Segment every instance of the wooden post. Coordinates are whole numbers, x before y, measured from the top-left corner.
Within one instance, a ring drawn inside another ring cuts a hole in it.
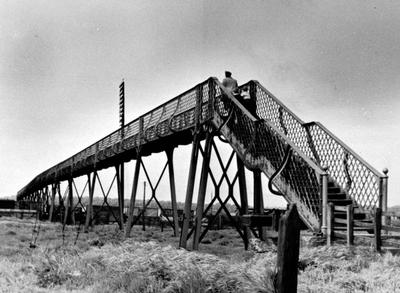
[[[136,197],[138,184],[140,168],[141,164],[141,158],[139,154],[136,160],[135,170],[133,182],[131,195],[129,212],[128,219],[125,232],[125,237],[130,237],[130,234],[132,227],[134,210],[135,206]]]
[[[196,216],[195,229],[193,243],[193,250],[198,250],[201,231],[202,220],[203,216],[204,207],[206,191],[208,175],[209,171],[209,166],[211,154],[212,144],[212,138],[213,140],[212,134],[208,132],[206,137],[205,148],[203,155],[203,160],[200,180],[196,211]]]
[[[52,222],[53,220],[54,207],[55,203],[56,189],[56,184],[52,184],[51,195],[51,202],[49,214],[49,222]]]
[[[351,204],[347,206],[346,215],[347,213],[347,245],[350,246],[354,244],[354,218],[354,209],[352,204]]]
[[[244,215],[249,213],[248,208],[248,203],[247,192],[246,181],[244,165],[242,161],[238,155],[237,158],[238,177],[239,183],[239,189],[241,205],[240,214]],[[248,250],[249,241],[250,235],[250,230],[249,226],[243,226],[245,239],[244,238],[244,242],[245,250]]]
[[[262,192],[261,171],[259,170],[254,170],[253,173],[254,187],[253,191],[254,193],[254,214],[260,215],[264,214],[263,194]],[[261,226],[258,227],[260,239],[264,241],[265,239],[266,241],[265,229]]]
[[[97,174],[96,170],[95,172],[94,170],[92,180],[91,182],[90,174],[86,175],[88,176],[89,190],[89,200],[87,208],[85,223],[84,230],[85,233],[88,233],[89,229],[89,225],[92,226],[93,224],[93,201],[94,191]]]
[[[328,199],[328,175],[327,171],[328,167],[324,166],[323,169],[324,173],[321,174],[322,182],[322,220],[321,231],[325,236],[327,233],[327,219]]]
[[[172,210],[173,214],[174,230],[174,237],[177,237],[179,234],[179,222],[177,208],[176,190],[175,185],[174,167],[173,162],[173,148],[170,148],[166,150],[167,159],[168,161],[169,179],[170,183],[171,201]]]
[[[297,292],[298,259],[299,259],[300,229],[300,221],[296,206],[295,204],[291,204],[289,209],[281,219],[279,228],[278,245],[276,289],[278,293],[293,293]]]
[[[329,203],[327,207],[327,234],[326,232],[327,240],[327,245],[330,246],[333,244],[334,238],[334,207],[333,203]]]
[[[382,239],[381,240],[382,216],[382,212],[381,208],[375,208],[374,223],[374,232],[375,236],[374,241],[375,250],[379,252],[381,251]]]
[[[189,227],[189,223],[191,216],[191,209],[193,196],[193,192],[195,180],[195,176],[198,158],[199,146],[199,139],[196,133],[192,145],[192,149],[190,165],[186,192],[185,203],[183,218],[183,223],[182,227],[179,247],[186,248],[187,246],[187,239]]]

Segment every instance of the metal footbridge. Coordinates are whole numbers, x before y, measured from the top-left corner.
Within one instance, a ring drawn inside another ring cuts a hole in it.
[[[293,113],[288,108],[257,81],[250,81],[240,87],[250,87],[250,97],[256,100],[259,119],[255,118],[237,99],[228,92],[216,78],[210,78],[138,118],[67,159],[41,173],[18,192],[17,199],[20,202],[31,200],[39,201],[46,197],[54,200],[55,187],[62,181],[71,181],[75,178],[84,175],[88,175],[89,193],[93,191],[95,179],[90,180],[90,175],[106,168],[115,167],[118,176],[118,166],[131,160],[137,161],[131,200],[131,210],[128,216],[128,231],[133,223],[132,216],[133,211],[132,204],[136,198],[137,179],[141,158],[159,152],[166,152],[173,172],[172,157],[172,150],[179,145],[192,144],[192,149],[186,196],[186,203],[182,237],[186,239],[190,234],[188,230],[188,222],[193,193],[195,172],[199,152],[203,157],[203,168],[200,181],[199,196],[196,215],[201,218],[204,208],[205,185],[208,177],[212,175],[209,166],[214,137],[218,137],[230,145],[237,159],[238,173],[232,181],[240,184],[240,203],[234,200],[243,215],[248,213],[245,177],[242,165],[254,172],[254,206],[262,204],[262,189],[258,174],[262,173],[269,178],[268,186],[273,193],[281,195],[290,203],[295,203],[303,222],[314,231],[324,231],[326,224],[326,206],[328,202],[345,203],[350,201],[363,210],[371,210],[376,207],[386,208],[387,202],[387,176],[376,170],[321,124],[317,122],[304,122]],[[172,177],[171,186],[172,204],[176,206],[175,184]],[[195,239],[199,238],[200,227],[195,232]],[[206,140],[204,148],[199,144],[202,140]],[[182,247],[187,242],[181,240]],[[52,186],[53,194],[48,190]],[[174,222],[175,230],[178,222]],[[244,232],[240,235],[245,238]]]

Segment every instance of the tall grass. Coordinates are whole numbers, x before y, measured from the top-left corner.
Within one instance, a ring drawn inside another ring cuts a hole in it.
[[[131,238],[126,240],[116,226],[99,226],[88,234],[80,234],[77,245],[73,245],[77,231],[76,227],[67,227],[63,244],[61,224],[42,224],[37,249],[30,249],[29,244],[34,221],[0,218],[0,292],[183,292],[274,292],[276,249],[272,243],[265,253],[245,252],[239,238],[233,230],[212,231],[201,245],[199,253],[176,248],[179,239],[172,237],[172,229],[160,234],[159,229],[150,227],[144,232],[138,227],[134,227]],[[400,257],[389,254],[377,254],[367,246],[349,248],[339,245],[328,248],[324,246],[311,247],[304,235],[300,252],[298,292],[400,292]]]

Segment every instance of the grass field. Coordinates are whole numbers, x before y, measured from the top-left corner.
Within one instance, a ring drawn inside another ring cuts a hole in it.
[[[275,275],[276,248],[271,241],[264,252],[244,251],[242,244],[234,230],[211,231],[200,246],[200,251],[195,252],[178,249],[178,238],[173,237],[172,230],[164,230],[163,234],[158,227],[147,227],[145,232],[138,226],[132,230],[132,238],[125,239],[116,225],[98,226],[88,234],[77,233],[77,227],[67,227],[63,236],[61,224],[41,223],[36,248],[29,248],[35,221],[1,217],[0,222],[0,292],[244,292],[274,292],[273,282]],[[400,257],[389,254],[377,254],[367,245],[359,245],[349,249],[342,245],[336,245],[330,248],[316,245],[309,235],[302,235],[299,266],[298,292],[400,292]]]

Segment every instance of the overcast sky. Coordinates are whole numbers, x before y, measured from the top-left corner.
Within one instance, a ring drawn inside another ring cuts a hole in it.
[[[230,69],[241,84],[255,78],[305,121],[318,121],[322,123],[378,170],[389,168],[389,205],[400,204],[400,139],[399,135],[400,119],[400,1],[151,1],[10,1],[2,0],[0,7],[0,196],[13,195],[39,173],[63,160],[116,129],[118,125],[118,85],[123,77],[126,82],[126,122],[131,120],[211,76],[222,78],[225,69]],[[180,200],[184,198],[184,187],[178,187]]]

